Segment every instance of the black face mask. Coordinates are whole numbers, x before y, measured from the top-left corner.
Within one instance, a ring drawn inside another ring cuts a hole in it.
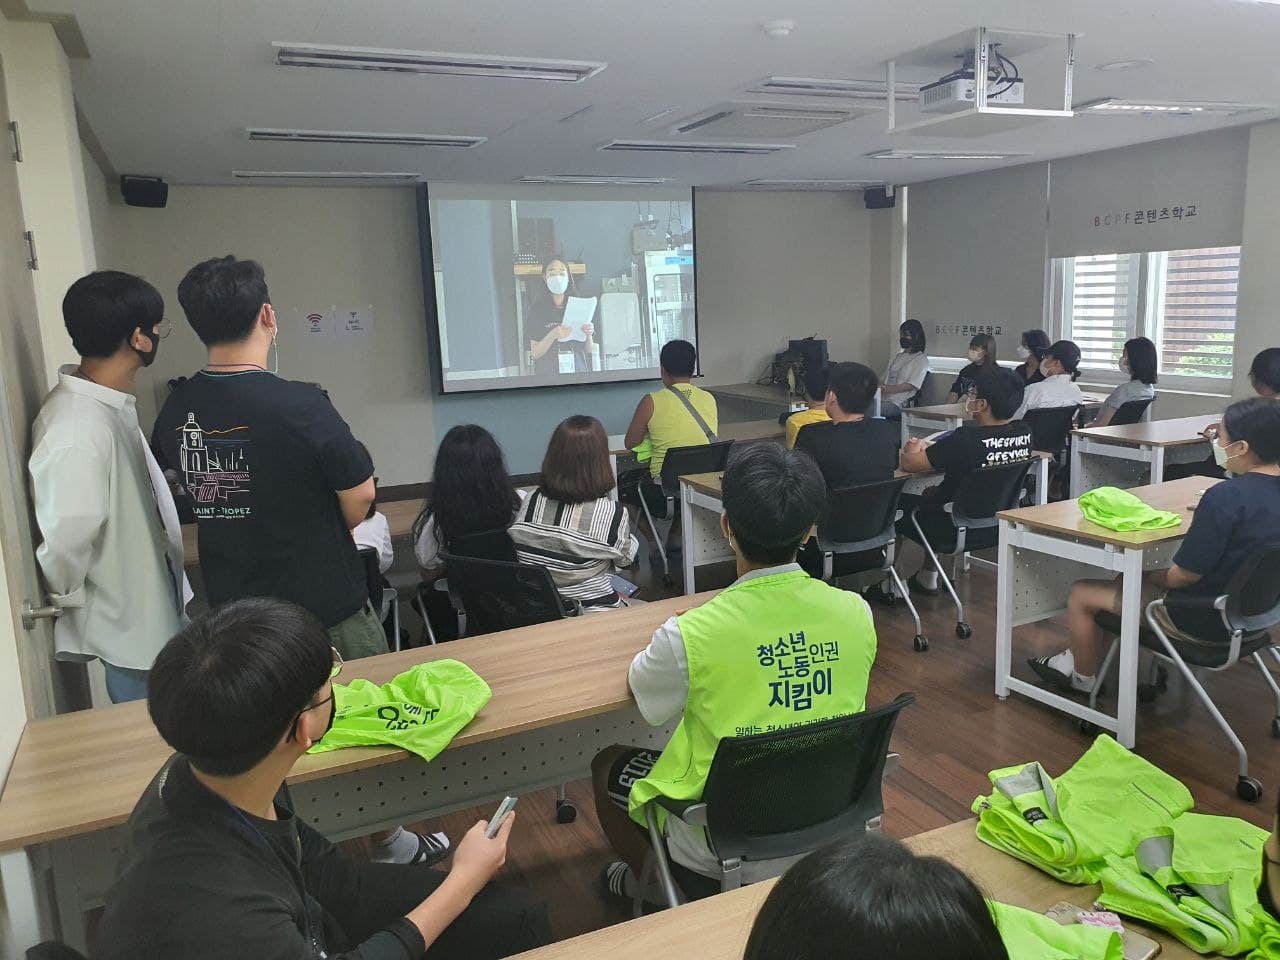
[[[151,344],[151,349],[145,352],[133,347],[135,352],[139,357],[143,367],[150,367],[154,362],[158,352],[159,342],[159,338],[156,334],[139,329],[139,332],[149,340]]]
[[[330,713],[329,719],[324,732],[318,740],[323,740],[325,735],[333,728],[336,717],[336,699],[332,694],[332,688],[331,686]]]
[[[899,343],[900,341],[900,347],[904,349],[910,349],[913,345],[913,339],[906,337],[901,337]]]

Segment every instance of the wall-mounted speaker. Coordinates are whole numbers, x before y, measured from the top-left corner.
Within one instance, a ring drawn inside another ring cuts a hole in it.
[[[168,184],[161,178],[125,174],[120,176],[120,187],[122,196],[126,205],[154,208],[164,208],[167,202]]]
[[[896,199],[893,187],[868,187],[863,190],[865,209],[889,209],[895,207]]]

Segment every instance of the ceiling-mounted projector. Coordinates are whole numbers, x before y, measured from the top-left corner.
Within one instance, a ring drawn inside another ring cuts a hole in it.
[[[921,87],[919,102],[921,111],[931,113],[950,113],[971,109],[975,105],[977,89],[972,52],[963,56],[963,66],[935,82]],[[989,44],[986,95],[988,104],[1008,107],[1022,105],[1024,101],[1024,84],[1016,65],[998,52],[999,44]]]

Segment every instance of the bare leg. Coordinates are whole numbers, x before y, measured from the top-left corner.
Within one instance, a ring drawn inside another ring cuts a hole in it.
[[[641,874],[649,848],[647,839],[626,811],[617,806],[608,793],[608,777],[615,760],[630,748],[616,744],[598,753],[592,761],[592,775],[597,816],[603,830],[612,847],[619,856],[628,863],[637,876]]]
[[[1075,671],[1082,676],[1094,676],[1099,665],[1103,644],[1101,633],[1094,620],[1095,614],[1105,611],[1117,611],[1120,605],[1118,585],[1115,581],[1083,580],[1075,583],[1072,587],[1068,602],[1067,621]]]

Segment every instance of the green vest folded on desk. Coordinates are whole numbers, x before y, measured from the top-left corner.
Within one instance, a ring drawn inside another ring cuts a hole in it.
[[[1103,734],[1067,772],[1054,780],[1039,763],[1025,763],[992,771],[988,776],[995,788],[991,795],[976,798],[971,808],[978,816],[977,836],[985,842],[1070,884],[1094,883],[1099,879],[1108,854],[1129,855],[1140,841],[1158,832],[1192,807],[1192,798],[1186,786]]]
[[[318,753],[353,746],[389,745],[402,748],[428,761],[434,759],[488,702],[492,695],[488,684],[466,665],[456,660],[446,659],[416,665],[382,686],[358,678],[347,685],[332,684],[336,709],[333,727],[309,752]]]
[[[715,753],[721,738],[764,733],[861,712],[864,708],[869,672],[875,656],[876,638],[870,610],[859,594],[838,590],[798,570],[737,581],[703,605],[677,617],[688,665],[689,687],[684,715],[649,776],[631,786],[628,808],[634,821],[645,823],[644,806],[659,795],[678,800],[700,800]],[[659,822],[665,823],[665,812],[659,811]]]
[[[1256,948],[1248,956],[1247,960],[1280,960],[1280,920],[1272,916],[1259,906],[1255,914],[1258,918],[1258,940]]]
[[[1123,946],[1119,934],[1103,928],[1076,923],[1063,925],[1044,915],[1011,905],[988,901],[993,917],[1011,960],[1123,960]]]
[[[1171,528],[1180,526],[1181,518],[1178,514],[1153,508],[1129,491],[1113,487],[1100,487],[1084,493],[1078,500],[1081,512],[1087,520],[1110,529],[1123,532]]]
[[[1262,878],[1262,851],[1268,832],[1237,818],[1187,813],[1140,841],[1131,856],[1108,855],[1101,877],[1103,892],[1098,898],[1099,905],[1164,929],[1197,952],[1235,956],[1257,947],[1265,920],[1256,894]]]

